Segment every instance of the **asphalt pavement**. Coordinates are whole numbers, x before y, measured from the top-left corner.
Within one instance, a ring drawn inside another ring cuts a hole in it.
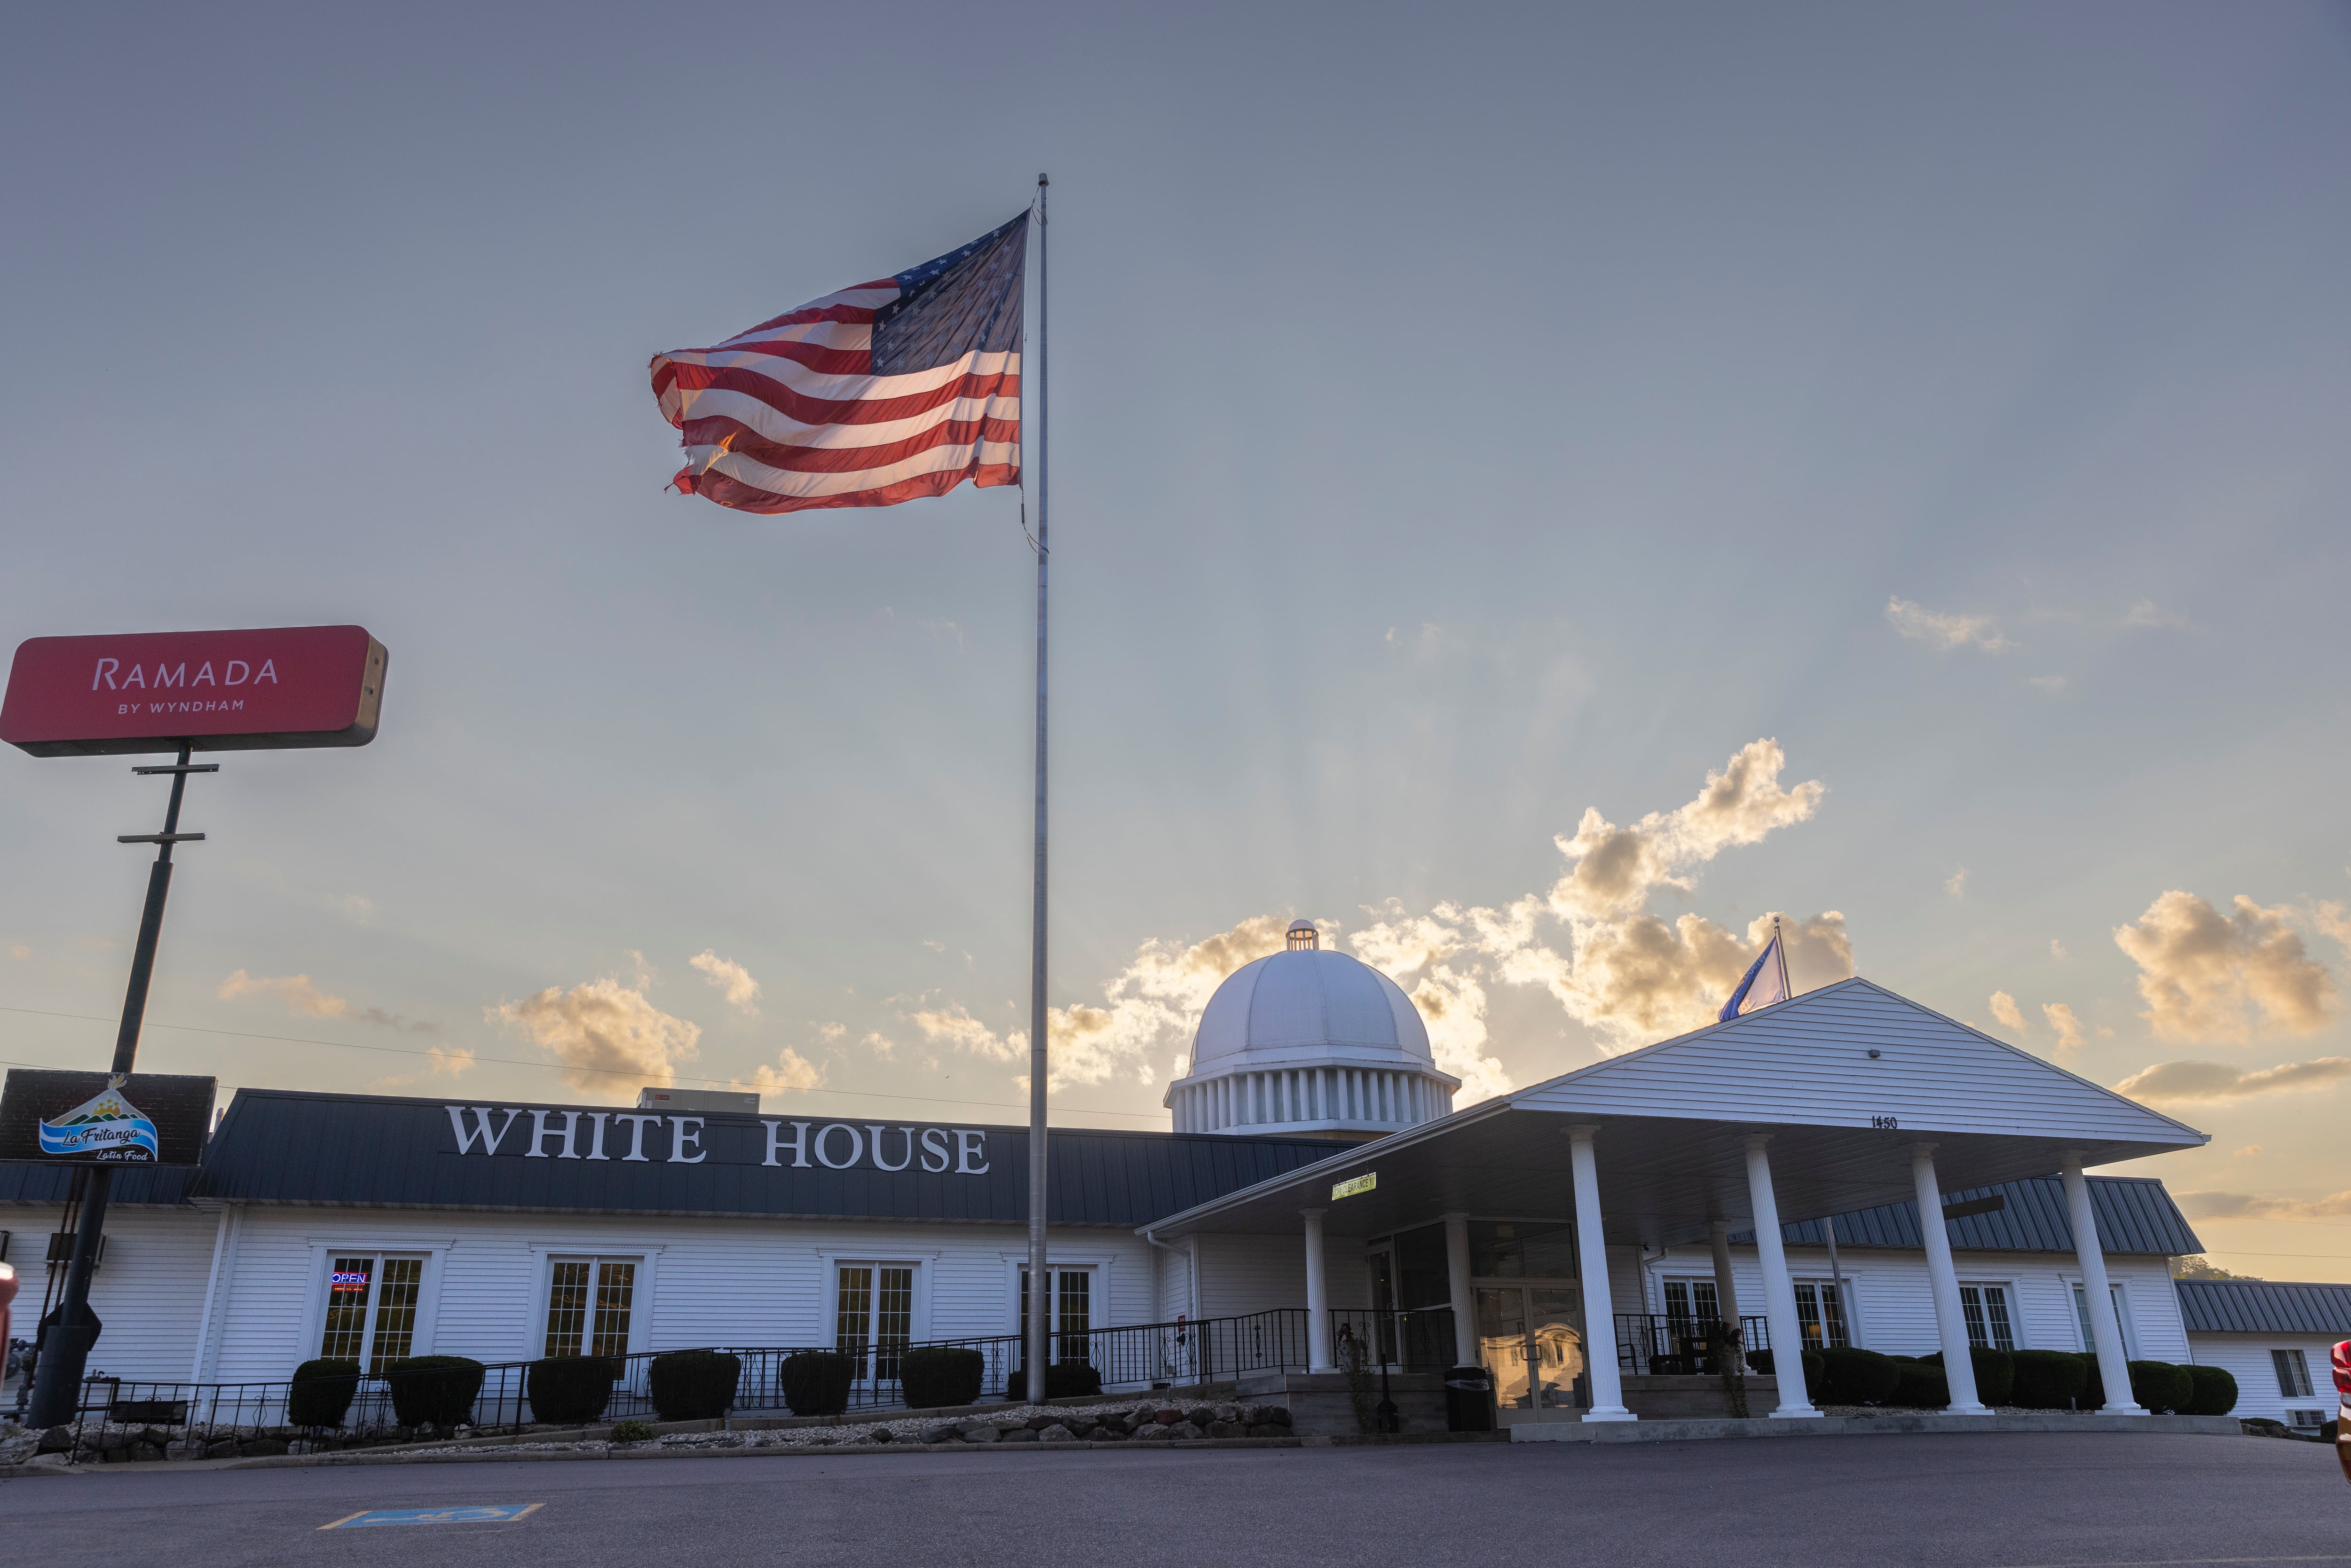
[[[2351,1564],[2351,1492],[2328,1447],[2249,1437],[2064,1435],[1854,1437],[1615,1445],[1450,1446],[1181,1452],[1131,1449],[327,1468],[176,1473],[166,1464],[0,1481],[0,1561],[54,1568],[140,1561],[197,1568],[233,1564],[684,1564],[768,1560],[799,1565],[1123,1568],[1466,1563],[1527,1568],[1583,1563],[1666,1568],[1906,1563],[1948,1568],[2057,1568],[2067,1564]],[[360,1511],[539,1505],[516,1521],[320,1529]]]

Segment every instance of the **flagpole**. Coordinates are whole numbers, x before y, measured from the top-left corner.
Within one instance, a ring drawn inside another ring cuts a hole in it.
[[[1050,1281],[1047,1268],[1048,1140],[1047,863],[1047,591],[1050,557],[1047,505],[1046,380],[1048,340],[1047,175],[1041,172],[1037,181],[1036,214],[1039,273],[1035,421],[1038,510],[1036,536],[1038,623],[1035,747],[1035,783],[1029,1163],[1029,1260],[1023,1354],[1029,1402],[1040,1405],[1045,1400]]]
[[[1793,993],[1787,965],[1785,946],[1781,927],[1781,918],[1774,915],[1774,949],[1777,956],[1783,998],[1792,999]]]

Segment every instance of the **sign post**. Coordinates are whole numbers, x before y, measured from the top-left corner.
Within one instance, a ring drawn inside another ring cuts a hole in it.
[[[80,1218],[56,1322],[43,1324],[28,1421],[40,1427],[60,1424],[74,1416],[89,1356],[100,1330],[88,1300],[115,1166],[190,1162],[196,1150],[174,1151],[140,1104],[131,1075],[171,878],[174,845],[205,837],[179,831],[186,782],[192,773],[219,771],[218,763],[193,763],[193,751],[366,745],[376,734],[388,654],[362,627],[337,626],[223,632],[35,638],[19,644],[0,712],[0,738],[37,757],[177,753],[172,764],[136,767],[136,774],[169,776],[172,782],[161,833],[118,835],[118,842],[156,844],[113,1057],[104,1087],[83,1103],[38,1114],[36,1145],[13,1156],[88,1166]],[[0,1102],[0,1129],[22,1116],[16,1075],[11,1074],[9,1096]]]

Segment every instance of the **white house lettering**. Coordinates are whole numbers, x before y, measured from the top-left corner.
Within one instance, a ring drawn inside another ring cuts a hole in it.
[[[460,1155],[473,1155],[622,1162],[701,1164],[714,1153],[706,1117],[693,1115],[445,1105]],[[720,1147],[718,1164],[749,1164],[751,1160],[728,1156],[761,1153],[761,1166],[840,1170],[857,1168],[971,1176],[988,1174],[986,1130],[760,1119],[763,1137],[728,1138],[732,1150]],[[749,1133],[738,1124],[721,1123],[731,1133]]]

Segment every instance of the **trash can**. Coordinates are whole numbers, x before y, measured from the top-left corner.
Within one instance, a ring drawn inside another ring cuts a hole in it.
[[[1495,1429],[1491,1376],[1482,1366],[1456,1366],[1447,1371],[1444,1387],[1448,1432],[1484,1432]]]

